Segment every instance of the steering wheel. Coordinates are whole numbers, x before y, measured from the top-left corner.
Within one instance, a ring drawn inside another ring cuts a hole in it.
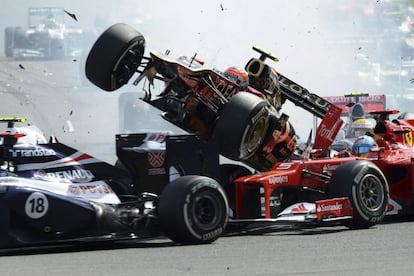
[[[260,58],[258,58],[262,61],[265,61],[266,58],[268,58],[274,61],[274,62],[278,62],[279,60],[278,58],[274,56],[269,52],[267,52],[262,49],[258,48],[254,46],[253,45],[252,49],[257,52],[261,54]]]

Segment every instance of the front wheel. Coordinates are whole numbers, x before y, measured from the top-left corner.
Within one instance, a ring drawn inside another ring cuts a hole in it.
[[[255,154],[260,147],[267,132],[269,123],[269,110],[267,107],[267,102],[263,99],[247,92],[237,92],[223,108],[219,116],[214,132],[214,138],[218,143],[221,155],[233,160],[240,161],[246,160]]]
[[[353,219],[343,223],[348,227],[357,229],[362,228],[368,228],[382,221],[386,214],[389,197],[389,188],[385,177],[378,167],[370,161],[353,161],[341,165],[336,169],[328,186],[328,196],[332,198],[339,197],[348,197],[351,203],[353,210]]]
[[[122,23],[118,23],[110,27],[100,35],[92,47],[86,60],[85,71],[87,78],[94,84],[104,90],[109,91],[114,91],[126,84],[135,72],[140,64],[144,54],[145,48],[145,38],[137,31],[128,25]]]
[[[176,242],[183,244],[201,244],[210,243],[216,240],[224,231],[226,227],[228,219],[228,204],[226,196],[221,186],[215,180],[202,176],[188,175],[176,179],[167,185],[161,194],[158,206],[158,212],[161,225],[163,231],[167,237]]]

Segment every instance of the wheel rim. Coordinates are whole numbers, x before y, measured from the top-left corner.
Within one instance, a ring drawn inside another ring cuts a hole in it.
[[[114,68],[113,75],[113,80],[120,85],[126,84],[135,72],[137,67],[139,66],[140,60],[141,51],[139,47],[140,44],[138,40],[135,45],[134,45],[128,50],[124,53],[121,56]]]
[[[382,205],[384,201],[385,195],[382,183],[380,179],[374,175],[370,174],[364,176],[361,180],[358,191],[359,198],[365,208],[371,211],[377,211]]]
[[[247,152],[249,153],[254,152],[261,143],[262,140],[265,134],[267,127],[266,129],[267,122],[266,118],[260,118],[257,122],[257,123],[253,125],[250,131],[248,132],[247,137]]]
[[[192,207],[192,214],[193,220],[200,229],[207,231],[214,229],[221,220],[222,216],[218,210],[222,210],[220,209],[221,203],[219,198],[213,194],[209,192],[205,192],[197,196],[194,203]]]

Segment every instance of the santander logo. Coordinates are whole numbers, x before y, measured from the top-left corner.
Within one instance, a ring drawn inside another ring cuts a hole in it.
[[[327,205],[321,205],[319,206],[317,211],[319,212],[330,211],[335,211],[343,209],[343,204],[341,204],[337,202],[335,204]]]

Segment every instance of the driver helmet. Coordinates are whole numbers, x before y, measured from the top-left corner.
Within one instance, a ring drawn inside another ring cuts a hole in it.
[[[249,81],[248,82],[248,77],[247,73],[241,70],[236,67],[228,67],[223,73],[225,77],[226,77],[241,87],[241,89],[246,89],[248,85]]]
[[[370,149],[376,147],[376,143],[373,137],[369,135],[361,135],[363,136],[359,136],[355,141],[352,146],[352,153],[358,156],[366,157],[370,151]]]
[[[370,120],[365,118],[361,118],[352,122],[350,130],[350,134],[348,136],[352,138],[356,138],[362,136],[366,133],[370,133],[372,132],[374,127],[374,123]]]
[[[18,138],[16,142],[16,144],[26,144],[30,145],[43,144],[47,143],[47,140],[41,131],[35,126],[27,126],[23,127],[16,127],[8,128],[4,131],[13,134],[22,134],[23,136]]]
[[[59,27],[59,25],[56,19],[53,15],[54,14],[49,14],[45,22],[45,27],[49,29],[54,29]]]

